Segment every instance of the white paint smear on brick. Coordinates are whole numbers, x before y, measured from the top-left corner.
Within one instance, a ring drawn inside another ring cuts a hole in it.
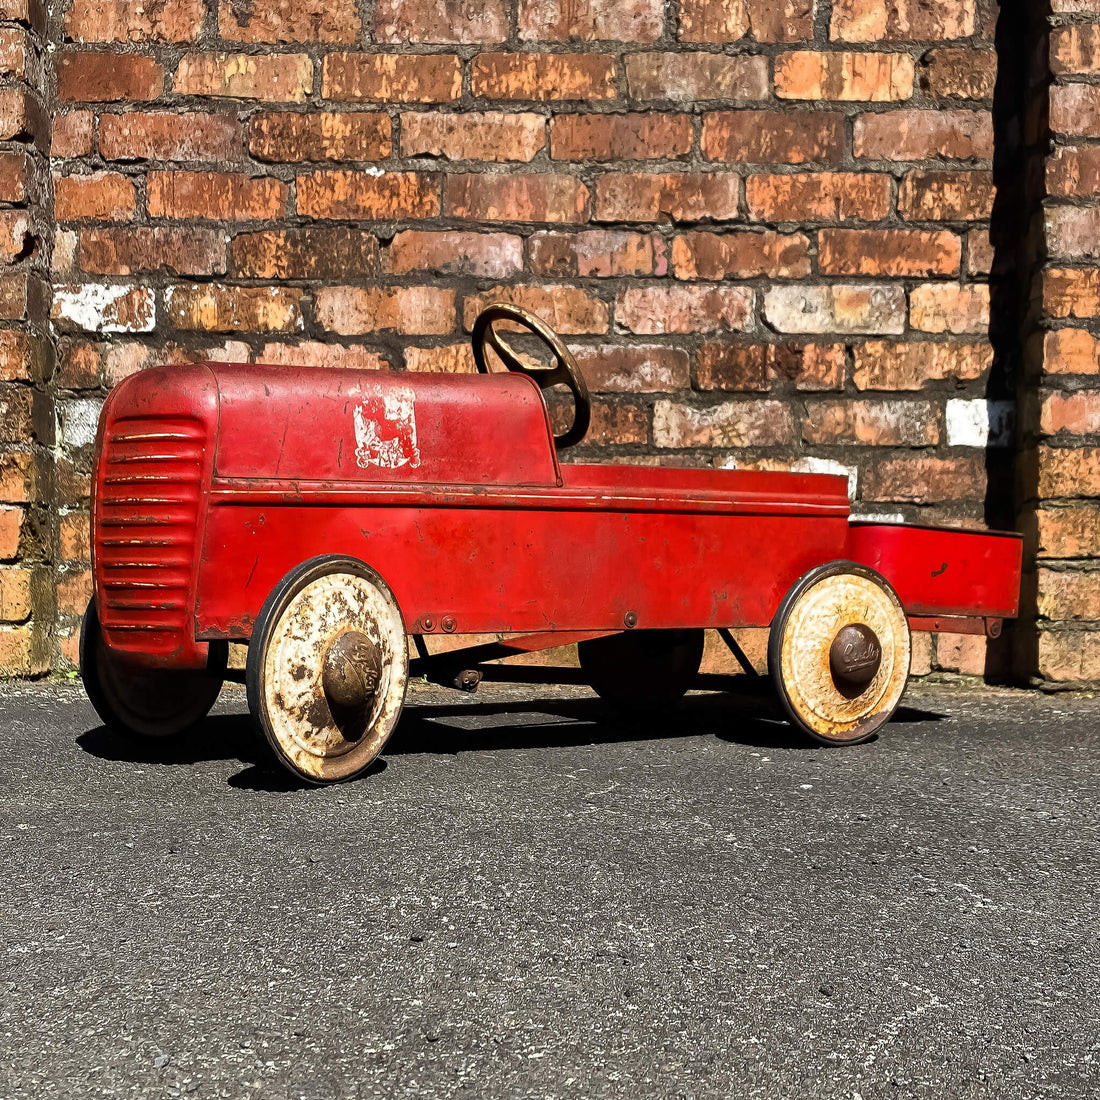
[[[946,406],[946,426],[949,445],[980,448],[1005,446],[1010,441],[1014,416],[1014,406],[1012,402],[981,399],[950,399]]]
[[[154,330],[156,322],[156,312],[153,291],[122,285],[85,284],[78,287],[56,290],[53,299],[53,315],[55,319],[65,320],[88,332],[149,332]],[[136,294],[144,307],[141,323],[121,324],[115,319],[117,315],[114,307],[123,299],[132,294]]]
[[[95,438],[101,406],[99,399],[80,399],[67,402],[62,406],[60,432],[62,448],[72,450],[93,445]]]

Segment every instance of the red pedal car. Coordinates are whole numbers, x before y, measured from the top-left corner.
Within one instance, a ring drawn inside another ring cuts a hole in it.
[[[147,370],[119,384],[103,407],[96,446],[92,507],[94,588],[81,636],[81,668],[87,692],[103,721],[120,731],[153,737],[181,732],[208,713],[225,678],[228,641],[248,642],[246,682],[250,710],[279,761],[306,782],[347,780],[370,766],[398,722],[410,673],[408,636],[419,654],[410,671],[466,687],[477,681],[476,664],[490,657],[577,642],[582,670],[600,696],[625,703],[671,702],[688,690],[700,665],[704,630],[770,626],[769,670],[792,724],[823,743],[846,744],[868,739],[896,710],[910,669],[910,628],[992,633],[1017,612],[1022,544],[1016,535],[850,522],[846,479],[836,476],[561,464],[557,452],[583,439],[589,420],[588,390],[571,354],[549,327],[512,306],[493,306],[478,319],[473,336],[478,375],[442,375],[213,364]],[[535,369],[500,335],[500,326],[534,332],[554,356],[553,369]],[[572,426],[555,439],[541,389],[564,383],[575,401]],[[503,643],[432,655],[432,635],[516,634]],[[511,373],[489,373],[486,349],[491,347]]]

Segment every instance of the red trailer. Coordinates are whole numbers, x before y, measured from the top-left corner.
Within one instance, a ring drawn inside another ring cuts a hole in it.
[[[471,686],[478,661],[575,642],[590,685],[612,702],[671,702],[687,691],[700,665],[704,630],[770,626],[769,669],[780,699],[794,726],[830,745],[866,740],[892,715],[904,691],[910,663],[910,628],[994,634],[1017,611],[1022,543],[1016,535],[850,522],[846,479],[824,475],[561,464],[557,452],[583,439],[589,416],[588,393],[574,359],[558,337],[537,319],[506,305],[485,311],[474,330],[476,376],[203,364],[146,370],[119,384],[103,407],[96,446],[92,507],[94,591],[81,636],[81,669],[89,696],[105,723],[128,733],[157,736],[182,732],[206,715],[224,681],[228,641],[248,642],[246,679],[249,708],[280,763],[309,783],[351,779],[372,763],[399,719],[410,669],[408,637],[419,653],[410,670]],[[535,369],[501,337],[500,327],[529,329],[551,349],[554,369]],[[575,401],[573,425],[556,440],[541,389],[567,384]],[[503,643],[432,655],[433,635],[514,634]],[[511,373],[489,373],[485,348],[492,348]]]

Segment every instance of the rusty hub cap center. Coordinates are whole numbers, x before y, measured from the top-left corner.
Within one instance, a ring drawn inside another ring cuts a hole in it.
[[[852,624],[844,627],[838,632],[830,647],[830,668],[834,682],[842,692],[861,692],[875,677],[881,664],[882,650],[879,639],[870,628],[862,624]]]
[[[350,630],[341,634],[328,645],[322,660],[322,688],[330,705],[346,710],[365,709],[372,703],[381,678],[382,661],[380,651],[369,638],[359,631]]]

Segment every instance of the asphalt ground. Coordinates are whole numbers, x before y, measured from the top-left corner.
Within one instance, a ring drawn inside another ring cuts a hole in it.
[[[416,687],[382,764],[354,784],[304,790],[270,767],[253,740],[241,688],[227,688],[214,716],[179,745],[129,744],[102,728],[78,685],[0,685],[0,1097],[28,1097],[567,1097],[1068,1097],[1100,1096],[1100,902],[1097,891],[1100,706],[1095,698],[915,688],[881,738],[857,748],[830,750],[801,741],[764,702],[725,695],[692,695],[675,717],[613,717],[586,690],[510,686],[467,696]]]

